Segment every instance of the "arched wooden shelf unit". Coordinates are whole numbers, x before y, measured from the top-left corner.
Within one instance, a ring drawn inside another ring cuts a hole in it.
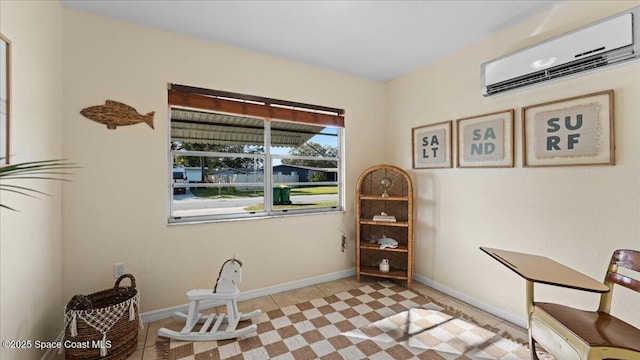
[[[406,281],[408,287],[411,287],[413,268],[413,186],[410,178],[404,170],[392,165],[376,165],[365,170],[360,176],[357,182],[356,197],[356,277],[359,282],[362,275],[402,280]],[[396,248],[385,248],[381,249],[376,240],[384,236],[395,240],[399,243]],[[381,272],[379,266],[382,259],[389,259],[389,272]],[[384,222],[374,218],[378,216],[383,217]],[[388,187],[383,186],[383,179],[389,179],[384,181]],[[387,219],[380,215],[387,214]]]

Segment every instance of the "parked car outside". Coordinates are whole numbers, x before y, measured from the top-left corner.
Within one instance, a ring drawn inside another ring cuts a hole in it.
[[[183,167],[174,167],[173,170],[173,185],[174,183],[173,192],[175,194],[185,194],[186,192],[186,188],[184,187],[175,187],[175,185],[186,185],[188,182],[186,171]]]

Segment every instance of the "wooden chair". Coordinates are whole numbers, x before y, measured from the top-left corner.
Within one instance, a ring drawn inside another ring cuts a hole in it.
[[[603,359],[640,359],[640,330],[629,324],[611,315],[610,310],[614,284],[620,285],[640,293],[640,281],[618,272],[620,266],[640,273],[640,251],[628,250],[616,250],[612,256],[604,282],[611,291],[602,294],[600,300],[598,311],[585,311],[557,304],[537,302],[533,303],[529,320],[529,337],[532,359],[538,359],[535,350],[535,343],[539,344],[543,347],[558,360],[569,360],[578,359],[582,360]]]

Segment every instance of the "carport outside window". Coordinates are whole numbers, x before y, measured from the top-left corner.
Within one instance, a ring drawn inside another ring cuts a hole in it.
[[[337,211],[342,210],[341,126],[323,125],[254,116],[250,114],[238,114],[186,106],[184,101],[173,101],[181,104],[172,104],[170,90],[170,160],[171,170],[170,189],[169,222],[195,222],[216,220]],[[176,174],[184,173],[186,179],[182,180]],[[251,105],[261,103],[250,100]],[[327,112],[321,109],[320,114]]]

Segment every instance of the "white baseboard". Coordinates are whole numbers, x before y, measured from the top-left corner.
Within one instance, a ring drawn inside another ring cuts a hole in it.
[[[315,277],[298,280],[286,283],[263,288],[245,291],[241,293],[238,300],[241,301],[266,296],[277,293],[296,289],[353,276],[355,275],[355,270],[351,269],[327,274]],[[187,313],[189,304],[185,304],[147,312],[140,314],[143,323],[147,323],[163,319],[172,317],[175,312],[179,311]],[[202,301],[200,304],[202,310],[224,304],[214,301]]]
[[[527,322],[524,318],[517,316],[491,305],[480,301],[454,289],[449,288],[444,285],[420,275],[414,274],[413,279],[421,283],[437,290],[471,305],[489,313],[526,329],[527,327]]]

